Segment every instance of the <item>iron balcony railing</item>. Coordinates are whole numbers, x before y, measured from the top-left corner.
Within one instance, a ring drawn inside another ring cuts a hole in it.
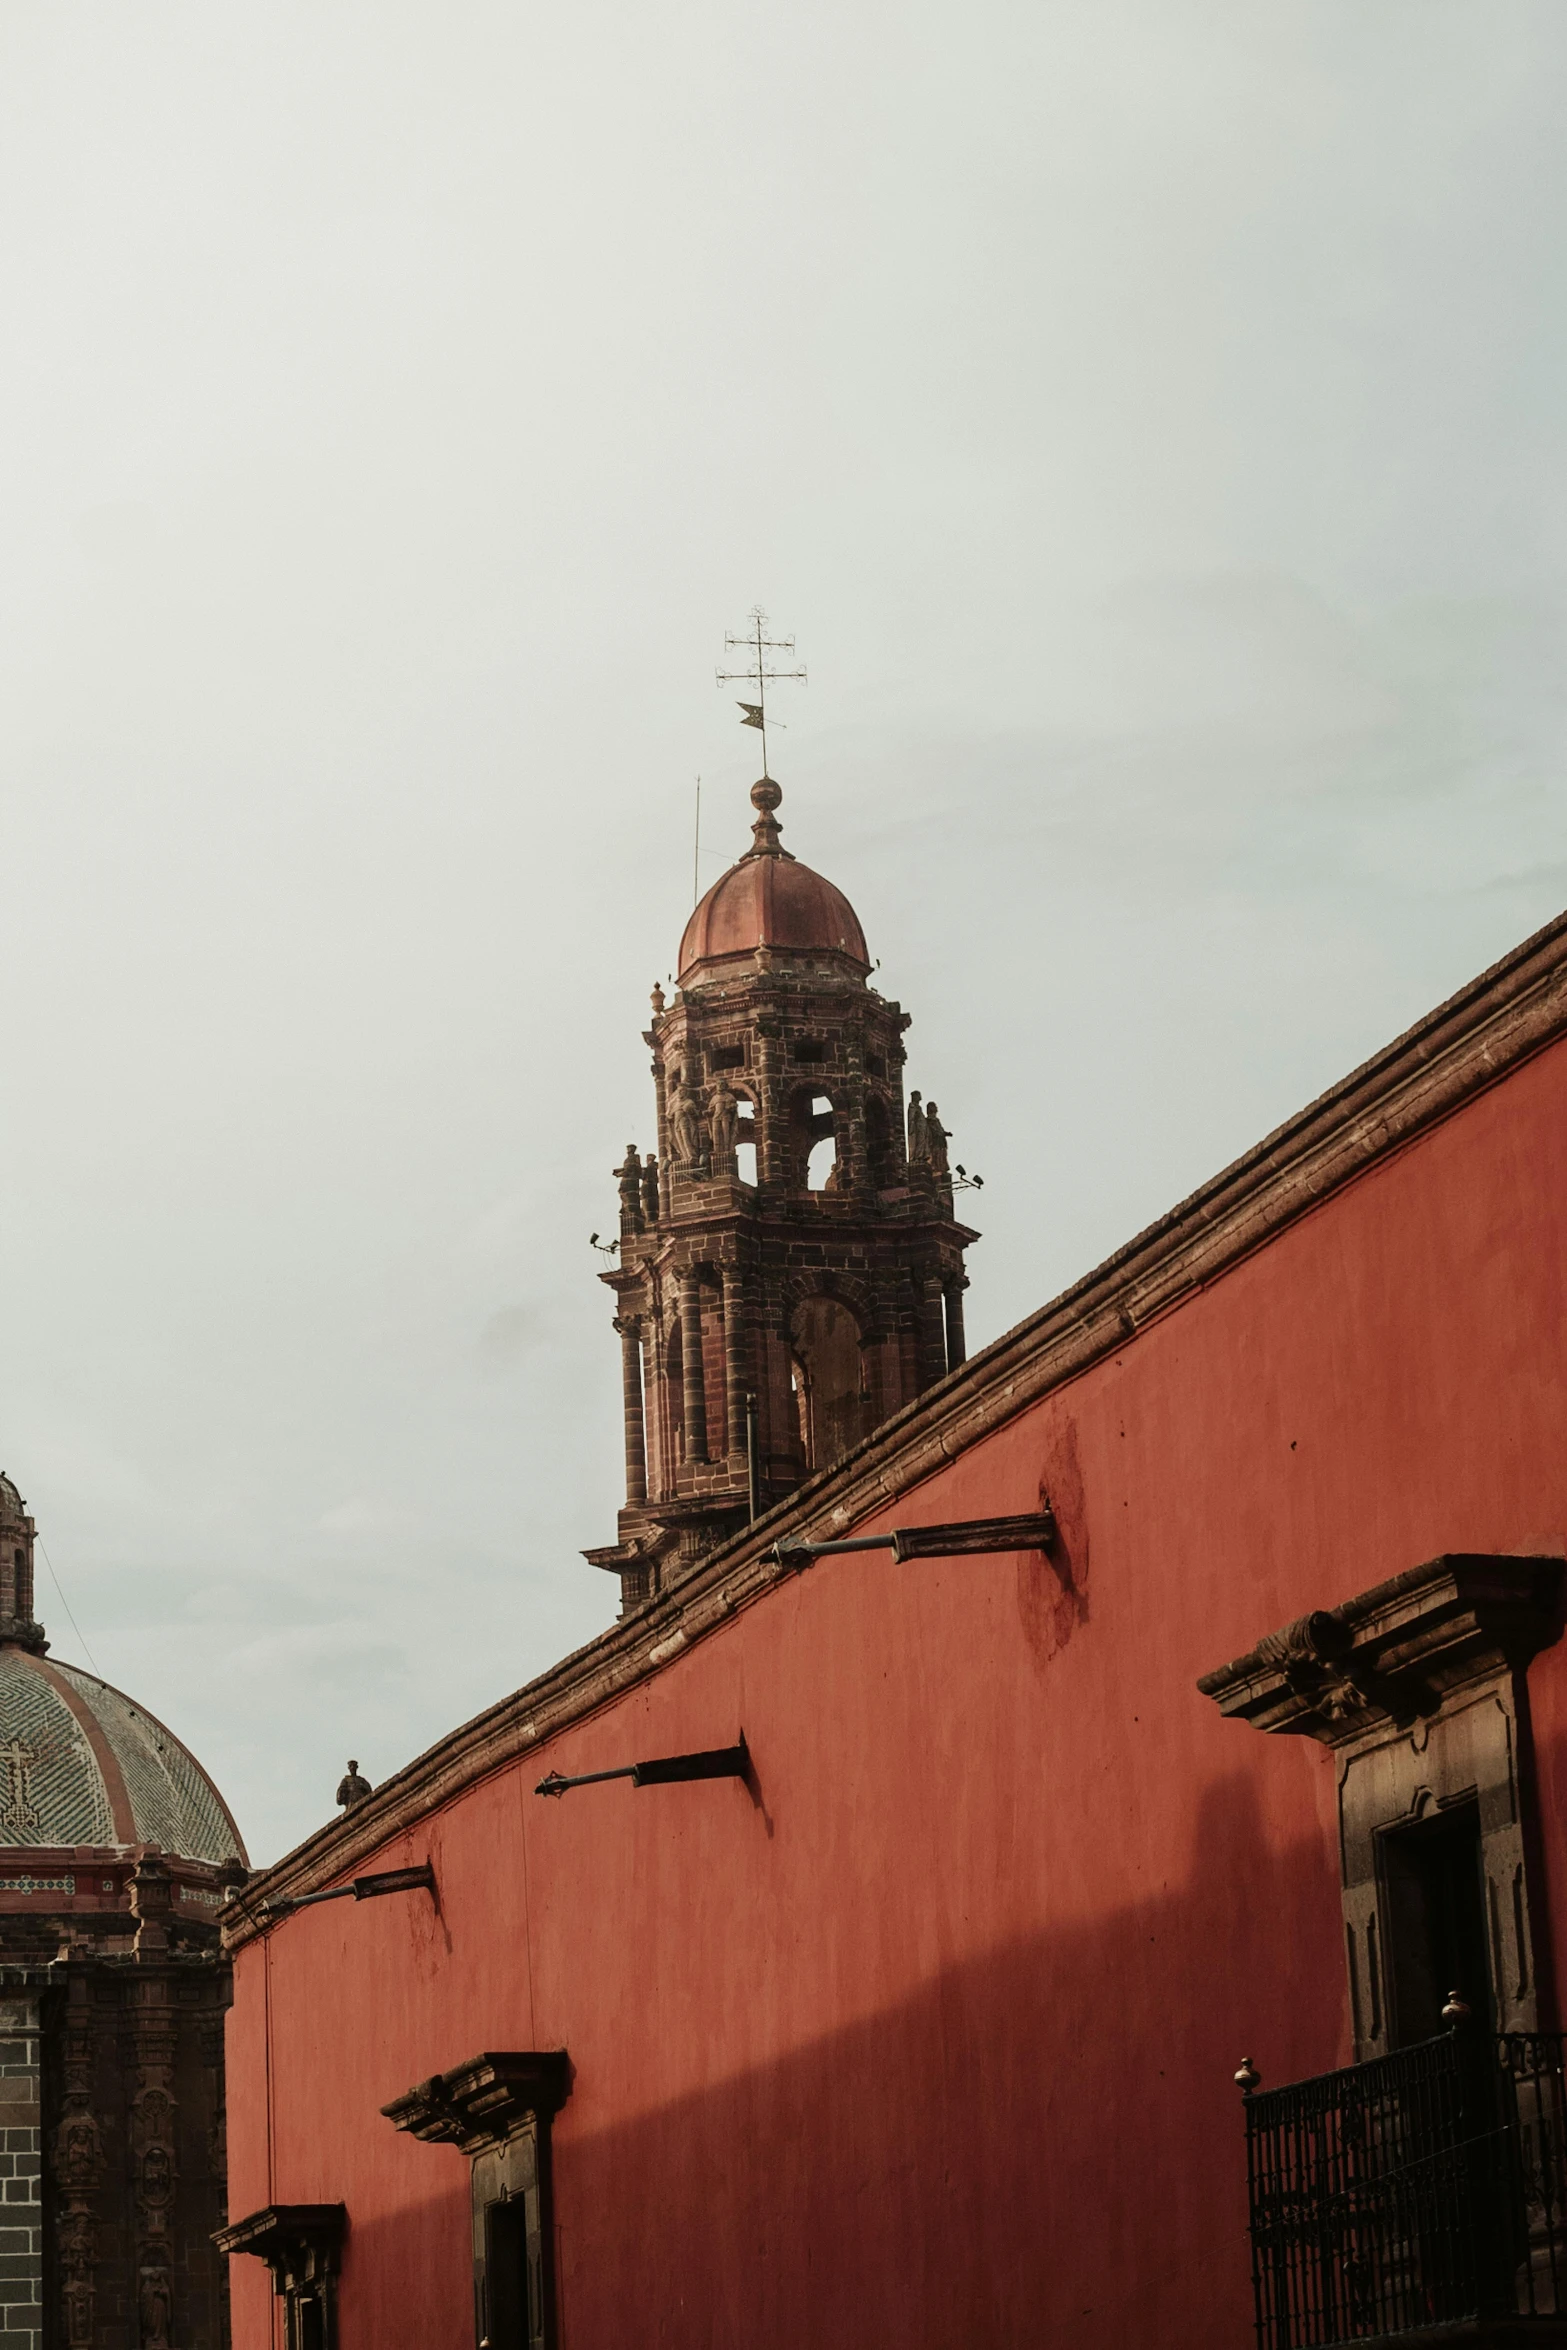
[[[1489,2034],[1462,2022],[1436,2039],[1320,2077],[1261,2093],[1248,2059],[1238,2077],[1245,2095],[1253,2285],[1259,2350],[1317,2350],[1486,2317],[1525,2320],[1567,2314],[1567,2097],[1563,2035]]]

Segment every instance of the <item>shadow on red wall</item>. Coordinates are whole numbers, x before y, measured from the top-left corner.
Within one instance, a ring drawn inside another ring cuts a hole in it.
[[[881,2343],[917,2350],[1048,2343],[1052,2350],[1207,2350],[1251,2340],[1241,2104],[1231,2076],[1246,2053],[1275,2081],[1328,2068],[1347,2055],[1337,1876],[1332,1852],[1314,1844],[1269,1851],[1248,1779],[1214,1787],[1203,1802],[1191,1874],[1139,1907],[1028,1939],[942,1971],[910,1997],[767,2065],[743,2070],[630,2122],[600,2124],[595,2116],[591,2025],[572,2050],[577,2083],[555,2131],[558,2290],[563,2350],[859,2350]],[[344,2295],[343,2350],[395,2340],[413,2312],[428,2350],[467,2350],[466,2208],[450,2194],[388,2222],[358,2221]],[[648,2032],[660,2031],[657,1984],[648,1986]],[[736,1920],[736,1965],[744,1965],[745,1921]]]

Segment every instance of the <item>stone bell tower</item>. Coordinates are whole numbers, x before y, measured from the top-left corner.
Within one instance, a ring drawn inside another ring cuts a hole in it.
[[[589,1562],[620,1574],[626,1608],[658,1594],[749,1518],[748,1414],[754,1414],[760,1508],[770,1506],[963,1361],[963,1252],[979,1235],[955,1220],[946,1136],[935,1107],[903,1093],[905,1012],[868,985],[871,966],[859,920],[843,894],[780,845],[780,787],[767,776],[753,787],[753,845],[701,900],[683,933],[674,1001],[655,988],[650,1030],[658,1147],[644,1159],[630,1144],[621,1167],[618,1264],[601,1276],[616,1296],[623,1378],[626,1490],[617,1543],[586,1552]]]
[[[10,1477],[0,1473],[0,1643],[14,1641],[42,1655],[49,1645],[34,1614],[34,1565],[35,1523]]]

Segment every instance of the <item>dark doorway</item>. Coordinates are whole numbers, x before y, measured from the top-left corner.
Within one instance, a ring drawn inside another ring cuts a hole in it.
[[[532,2336],[529,2324],[525,2202],[522,2197],[490,2204],[485,2214],[486,2249],[485,2276],[486,2325],[484,2339],[487,2350],[526,2350]]]
[[[1384,1831],[1381,1840],[1386,1901],[1388,1975],[1391,1994],[1392,2044],[1402,2046],[1433,2037],[1445,2028],[1440,2011],[1455,1989],[1485,2026],[1492,2023],[1492,1998],[1487,1953],[1478,1802],[1464,1801],[1418,1823]]]

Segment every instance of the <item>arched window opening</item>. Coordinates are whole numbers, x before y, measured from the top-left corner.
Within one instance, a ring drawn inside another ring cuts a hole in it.
[[[807,1163],[806,1174],[806,1188],[814,1193],[837,1190],[836,1144],[830,1135],[813,1144]]]
[[[796,1362],[802,1375],[802,1428],[807,1465],[812,1472],[826,1467],[852,1448],[870,1430],[871,1406],[867,1373],[857,1319],[842,1302],[826,1295],[804,1299],[793,1316]]]
[[[827,1189],[835,1158],[831,1147],[834,1131],[834,1115],[830,1099],[810,1085],[796,1088],[787,1102],[786,1146],[790,1188]],[[830,1146],[826,1152],[819,1148],[824,1142]]]
[[[737,1095],[738,1125],[736,1151],[738,1177],[741,1183],[754,1188],[759,1180],[758,1125],[754,1104],[743,1095]]]

